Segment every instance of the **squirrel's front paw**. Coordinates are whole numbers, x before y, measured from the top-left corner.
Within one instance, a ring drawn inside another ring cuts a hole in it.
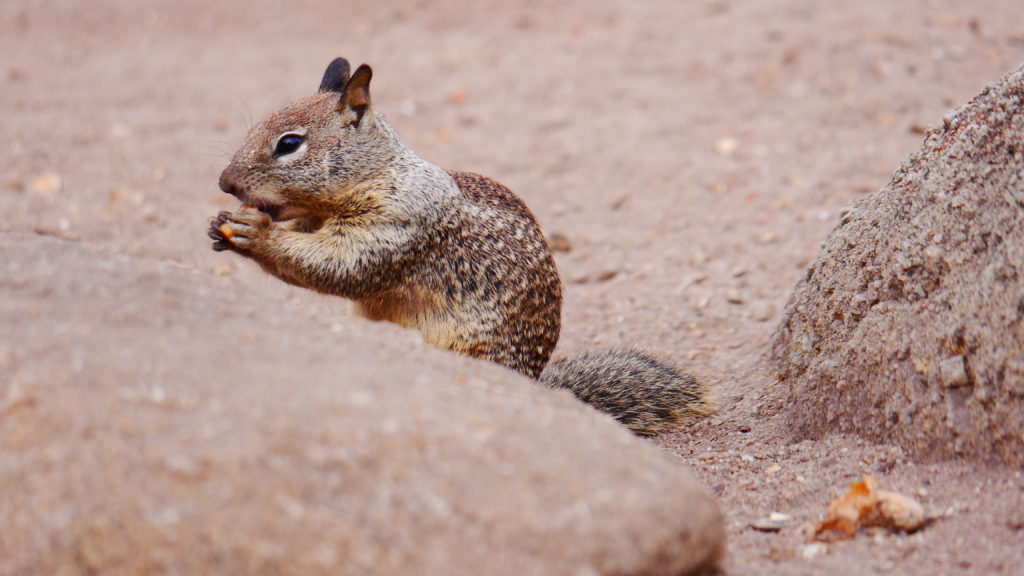
[[[209,237],[215,241],[212,246],[215,251],[233,250],[241,252],[248,252],[254,250],[260,242],[265,241],[274,223],[269,215],[249,206],[243,206],[239,211],[232,213],[223,211],[210,220]]]

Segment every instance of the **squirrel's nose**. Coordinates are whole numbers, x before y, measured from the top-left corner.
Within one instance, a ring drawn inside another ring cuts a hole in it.
[[[233,177],[232,176],[230,167],[229,167],[223,171],[219,179],[219,186],[222,191],[237,197],[239,197],[240,190]]]

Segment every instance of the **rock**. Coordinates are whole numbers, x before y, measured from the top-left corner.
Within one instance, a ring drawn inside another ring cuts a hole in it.
[[[718,154],[725,156],[732,155],[739,147],[740,143],[736,138],[728,137],[722,137],[715,141],[715,149]]]
[[[736,290],[728,290],[725,295],[726,302],[731,304],[738,305],[744,304],[746,300],[740,292]]]
[[[828,432],[854,432],[903,447],[914,458],[926,460],[963,455],[980,460],[999,460],[1019,467],[1024,461],[1024,375],[1019,368],[1024,360],[1024,71],[1023,67],[990,86],[969,103],[946,115],[943,128],[928,132],[921,150],[907,158],[884,189],[854,205],[844,216],[793,293],[774,337],[772,360],[783,378],[770,401],[778,404],[796,438],[816,438]]]
[[[800,549],[800,556],[805,559],[812,559],[827,553],[828,552],[828,548],[826,544],[819,542],[814,542],[803,545]]]
[[[777,310],[775,305],[772,302],[761,300],[752,303],[750,317],[759,322],[767,322],[775,316]]]
[[[567,235],[559,232],[555,232],[550,234],[548,239],[550,248],[553,252],[562,252],[567,253],[572,251],[573,246],[571,241]]]
[[[30,181],[30,187],[32,191],[40,196],[51,197],[62,190],[62,179],[59,174],[52,172],[45,172],[34,177]]]
[[[751,527],[756,530],[764,532],[778,532],[782,530],[791,519],[790,515],[774,512],[767,517],[757,519],[751,523]]]
[[[943,360],[939,365],[939,375],[941,384],[948,388],[958,388],[968,384],[968,377],[965,365],[965,359],[963,355],[958,355]]]
[[[551,391],[498,366],[426,347],[415,332],[345,316],[341,332],[328,328],[336,319],[295,302],[269,301],[234,279],[158,263],[102,254],[72,243],[35,235],[0,233],[0,442],[0,574],[682,574],[708,567],[721,554],[725,529],[716,503],[679,462],[566,394]]]
[[[751,522],[750,526],[755,530],[763,532],[780,532],[785,526],[785,522],[774,520],[770,518],[761,518]]]

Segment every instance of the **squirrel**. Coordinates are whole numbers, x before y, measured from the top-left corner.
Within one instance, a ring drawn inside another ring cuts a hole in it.
[[[243,202],[235,213],[221,212],[209,222],[214,251],[232,251],[257,262],[266,272],[290,284],[355,301],[356,312],[372,320],[384,320],[420,330],[426,343],[506,366],[551,387],[569,389],[577,398],[612,416],[640,436],[652,436],[712,411],[707,389],[693,377],[646,353],[630,350],[590,353],[548,364],[561,330],[562,284],[548,244],[534,216],[518,196],[494,180],[473,173],[447,171],[421,158],[403,144],[384,117],[370,106],[371,68],[363,63],[351,75],[349,61],[338,57],[327,67],[317,93],[281,109],[253,128],[220,177],[219,188]]]

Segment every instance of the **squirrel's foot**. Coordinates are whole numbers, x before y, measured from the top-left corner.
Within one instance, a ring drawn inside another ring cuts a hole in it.
[[[266,239],[274,223],[269,215],[253,207],[243,206],[240,210],[234,213],[223,211],[210,220],[209,237],[214,240],[212,247],[215,251],[233,250],[239,252],[251,252],[257,247],[258,243]]]

